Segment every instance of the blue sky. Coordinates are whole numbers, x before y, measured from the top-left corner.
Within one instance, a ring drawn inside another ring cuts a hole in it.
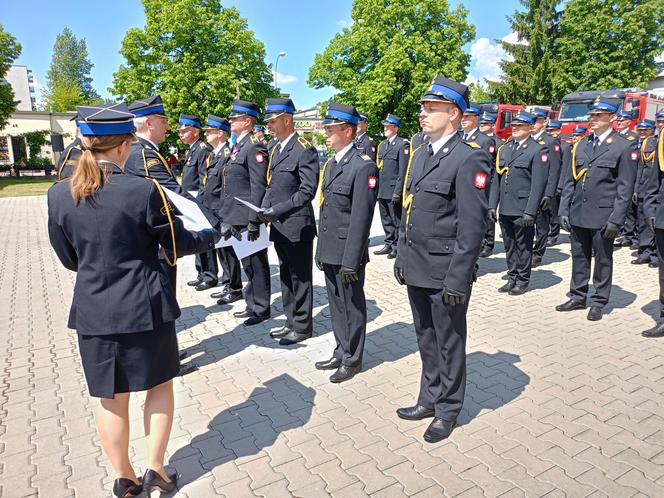
[[[6,30],[13,34],[23,46],[23,51],[16,63],[26,65],[33,70],[38,86],[44,85],[55,37],[67,26],[78,36],[86,39],[91,59],[95,66],[92,72],[93,84],[102,95],[107,96],[113,73],[123,60],[118,52],[126,29],[144,26],[144,15],[140,0],[116,0],[109,2],[74,0],[34,0],[27,2],[9,1],[3,2],[1,22]],[[352,0],[321,0],[317,2],[302,0],[282,0],[278,2],[265,0],[232,0],[221,2],[225,6],[235,5],[266,48],[266,62],[273,64],[278,53],[284,50],[287,55],[279,60],[279,87],[290,94],[298,108],[306,108],[332,96],[334,89],[315,90],[308,88],[306,82],[309,68],[316,53],[321,52],[335,33],[350,22]],[[511,14],[519,5],[517,0],[489,2],[485,0],[450,0],[452,7],[462,2],[470,11],[469,19],[476,27],[476,39],[467,49],[473,56],[470,70],[471,80],[487,76],[495,78],[499,73],[497,61],[504,55],[494,40],[510,35],[510,28],[505,16]]]

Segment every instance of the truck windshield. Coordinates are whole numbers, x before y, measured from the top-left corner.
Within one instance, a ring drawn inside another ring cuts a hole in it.
[[[588,112],[592,101],[585,102],[581,101],[570,101],[566,102],[562,102],[558,120],[563,121],[587,121],[589,117]]]

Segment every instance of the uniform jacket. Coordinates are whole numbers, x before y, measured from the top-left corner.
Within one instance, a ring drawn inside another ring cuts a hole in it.
[[[475,128],[475,130],[472,135],[468,136],[465,141],[469,143],[473,142],[479,145],[479,147],[486,151],[494,158],[497,150],[495,137],[491,137]]]
[[[391,144],[387,139],[383,141],[379,144],[377,155],[378,159],[377,163],[379,170],[379,181],[378,199],[391,200],[396,194],[397,198],[400,194],[407,165],[410,153],[410,146],[408,141],[401,137],[397,136]]]
[[[654,160],[655,152],[658,146],[658,140],[657,136],[650,136],[652,137],[647,137],[642,141],[638,140],[638,145],[641,152],[637,169],[637,172],[635,184],[635,192],[640,199],[644,198],[646,194],[648,180],[651,175],[651,168],[655,167],[656,164]]]
[[[82,153],[81,145],[81,141],[79,137],[76,137],[74,141],[67,146],[59,157],[56,167],[58,181],[71,177],[73,173],[73,169]]]
[[[207,157],[212,151],[211,146],[199,138],[189,147],[185,155],[185,161],[183,166],[182,181],[182,187],[188,191],[193,191],[202,192],[202,188],[203,184],[202,180],[206,174],[207,164]]]
[[[428,142],[428,138],[424,132],[423,131],[419,131],[412,136],[410,142],[411,149],[411,153],[421,145],[427,142]]]
[[[655,225],[657,229],[664,229],[664,155],[660,146],[660,142],[664,141],[664,130],[658,135],[658,146],[655,150],[652,169],[646,170],[649,174],[646,184],[643,209],[646,218],[655,218]]]
[[[220,216],[221,211],[223,188],[223,168],[226,162],[230,159],[231,153],[230,143],[227,141],[217,154],[211,152],[208,156],[207,163],[208,163],[202,196],[202,204]]]
[[[411,286],[433,289],[451,288],[460,292],[467,292],[471,284],[487,225],[488,191],[491,159],[488,153],[465,143],[459,134],[455,135],[432,157],[424,144],[414,151],[407,180],[397,251],[396,265],[403,268],[406,283]],[[408,209],[408,196],[412,194],[412,203]]]
[[[571,167],[572,145],[564,140],[560,140],[561,156],[561,165],[560,170],[561,170],[556,190],[557,195],[561,195],[566,180],[568,175],[571,175]]]
[[[232,225],[246,227],[249,223],[260,224],[257,213],[237,201],[234,197],[247,201],[258,207],[261,207],[266,188],[266,177],[268,160],[266,147],[262,141],[248,133],[243,136],[241,141],[237,142],[233,148],[229,160],[225,162],[222,168],[222,174],[224,178],[221,214],[223,221]]]
[[[356,148],[361,152],[365,154],[371,158],[375,163],[377,152],[377,146],[375,140],[365,133],[360,137],[356,137],[354,141]]]
[[[312,202],[316,193],[320,170],[317,150],[306,140],[295,133],[287,143],[281,153],[278,145],[273,148],[270,154],[268,166],[270,173],[270,181],[263,199],[262,208],[272,207],[279,217],[278,221],[272,223],[270,231],[270,240],[278,242],[297,242],[313,240],[316,234],[316,224]]]
[[[322,262],[332,265],[342,265],[356,270],[368,261],[368,240],[378,189],[378,168],[370,158],[352,146],[338,165],[332,157],[327,164],[322,182],[322,193],[324,201],[320,213],[319,236],[316,258]]]
[[[560,140],[544,132],[538,141],[542,145],[546,146],[548,151],[549,169],[547,182],[544,193],[544,196],[551,198],[555,196],[561,173],[561,167],[562,161]]]
[[[548,150],[546,146],[535,141],[532,137],[528,137],[515,151],[516,140],[509,141],[501,148],[497,164],[497,183],[492,186],[490,197],[490,208],[496,209],[500,203],[500,215],[521,217],[525,214],[535,217],[548,180]],[[504,168],[508,168],[508,170],[500,174]]]
[[[587,167],[587,173],[575,181],[573,174],[567,175],[562,194],[559,215],[568,216],[571,224],[582,228],[601,229],[608,221],[620,226],[624,223],[633,192],[640,151],[638,151],[637,143],[629,140],[612,131],[608,137],[597,147],[593,148],[592,142],[594,135],[589,135],[578,142],[571,170],[581,171]]]
[[[172,251],[172,237],[164,203],[160,194],[152,181],[122,173],[117,166],[107,163],[109,179],[95,195],[76,204],[71,199],[69,180],[56,183],[48,190],[48,227],[50,242],[63,265],[70,270],[77,272],[68,326],[83,335],[123,334],[153,330],[160,324],[174,320],[181,314],[167,276],[161,269],[158,256],[160,245]],[[180,220],[173,216],[177,253],[183,255],[204,251],[214,246],[213,238],[185,230]]]

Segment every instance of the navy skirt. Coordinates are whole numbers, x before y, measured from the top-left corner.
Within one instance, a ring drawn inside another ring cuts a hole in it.
[[[78,339],[83,368],[90,395],[96,397],[112,399],[116,393],[144,391],[167,381],[178,375],[180,366],[177,340],[174,320],[158,326],[155,330],[135,333],[96,336],[90,335],[79,335]]]

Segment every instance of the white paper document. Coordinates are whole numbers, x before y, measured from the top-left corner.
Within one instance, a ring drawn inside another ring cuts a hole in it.
[[[182,220],[185,229],[192,231],[198,231],[212,228],[211,224],[205,216],[196,202],[188,199],[168,189],[164,188],[164,191],[169,199],[181,214],[176,216]]]
[[[231,236],[232,245],[238,258],[241,259],[251,255],[261,250],[268,248],[271,244],[268,233],[267,227],[261,223],[260,226],[259,238],[255,241],[248,241],[248,232],[246,231],[242,232],[242,240],[239,241]]]
[[[264,211],[264,209],[260,208],[249,202],[239,198],[235,197],[234,198],[234,199],[243,204],[253,211],[259,213]]]

